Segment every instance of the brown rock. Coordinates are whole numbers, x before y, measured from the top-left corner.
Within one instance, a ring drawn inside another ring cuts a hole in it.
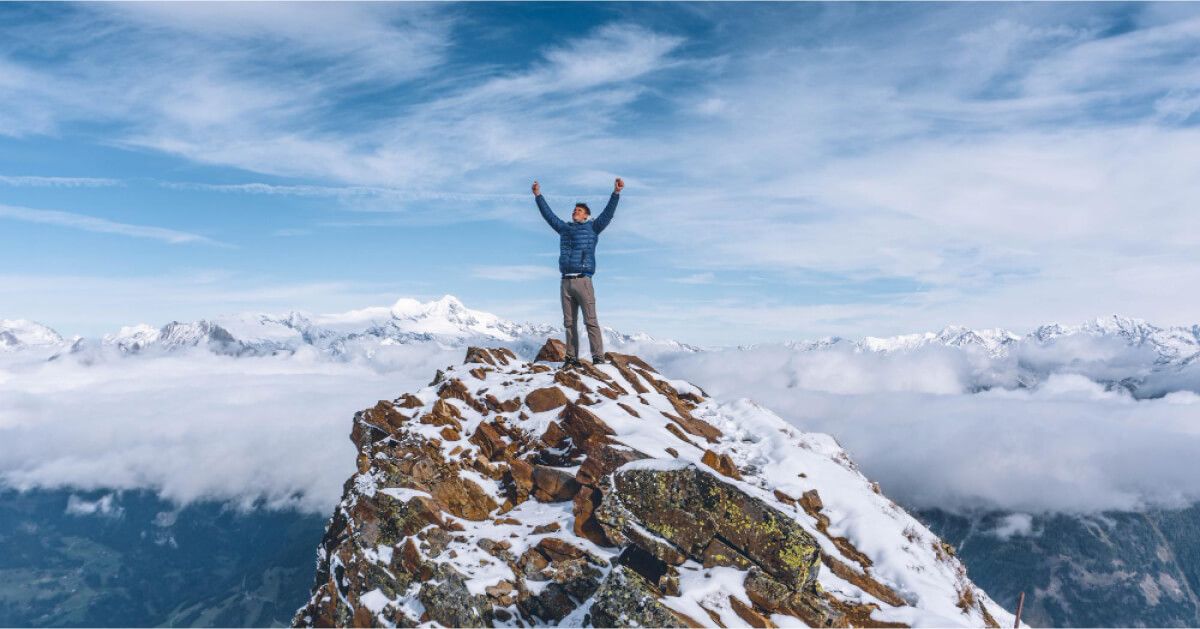
[[[516,360],[516,355],[510,350],[506,348],[490,348],[468,347],[464,360],[464,364],[477,363],[490,365],[494,367],[507,365],[512,361]]]
[[[574,559],[584,557],[585,554],[583,550],[559,538],[553,537],[548,537],[540,540],[535,547],[546,556],[552,562],[565,559]]]
[[[485,348],[471,346],[467,348],[466,354],[464,360],[464,364],[475,363],[481,363],[496,366],[496,362],[489,350]]]
[[[512,583],[506,580],[502,580],[494,585],[485,587],[485,591],[488,596],[495,598],[501,598],[515,591]]]
[[[491,512],[497,509],[499,505],[473,481],[455,475],[438,484],[432,488],[431,494],[435,500],[449,512],[458,517],[475,521],[487,520]]]
[[[679,416],[673,415],[664,411],[660,411],[662,415],[673,421],[689,433],[702,437],[711,443],[715,443],[722,434],[720,430],[705,421],[690,416]]]
[[[632,366],[648,372],[657,373],[655,369],[639,357],[631,354],[621,354],[613,352],[609,352],[604,356],[614,364],[623,365],[627,367]]]
[[[752,606],[746,604],[736,597],[731,595],[729,597],[730,607],[738,616],[750,626],[759,629],[765,629],[777,627],[770,619],[756,611]]]
[[[676,424],[670,423],[665,426],[668,431],[681,440],[690,445],[698,448],[683,432]]]
[[[535,526],[532,530],[532,534],[542,534],[556,532],[562,528],[558,522],[551,522],[551,523]]]
[[[816,488],[803,493],[800,500],[800,503],[804,510],[811,515],[814,515],[823,509],[823,503]]]
[[[579,490],[581,486],[572,475],[556,468],[539,465],[533,466],[532,478],[534,486],[533,494],[538,501],[545,502],[560,502],[572,499]]]
[[[492,424],[481,422],[468,441],[478,445],[483,455],[490,460],[497,460],[502,457],[507,444],[502,438],[496,429]]]
[[[421,423],[437,426],[452,426],[461,431],[461,412],[452,404],[446,402],[445,400],[439,399],[433,405],[432,410],[419,418]]]
[[[582,537],[601,546],[614,546],[606,535],[600,524],[594,516],[594,512],[600,503],[601,495],[599,491],[584,485],[576,494],[573,501],[573,531],[575,535]]]
[[[410,394],[406,393],[396,400],[395,406],[402,408],[419,408],[423,406],[423,404],[420,399]]]
[[[397,411],[395,405],[391,402],[380,400],[367,414],[368,421],[381,427],[389,428],[393,432],[397,432],[402,429],[405,423],[410,419]]]
[[[557,339],[548,339],[540,350],[535,358],[535,362],[561,362],[565,360],[566,356],[566,347],[564,343]]]
[[[585,385],[578,375],[572,372],[564,370],[561,370],[555,373],[554,381],[566,387],[582,393],[590,393],[591,389]]]
[[[824,564],[836,575],[850,582],[879,599],[893,606],[902,606],[907,604],[894,590],[873,578],[867,570],[861,573],[839,560],[822,552],[821,557]]]
[[[447,426],[440,431],[440,435],[447,441],[457,441],[462,437],[455,427]]]
[[[445,383],[439,390],[438,394],[441,399],[451,398],[460,400],[479,413],[487,413],[487,407],[474,398],[465,384],[461,380],[454,378]]]
[[[535,548],[529,548],[519,557],[517,563],[520,568],[522,573],[526,576],[535,576],[549,566],[549,559]],[[544,578],[539,580],[545,580]]]
[[[649,391],[639,380],[637,375],[627,366],[627,361],[623,360],[617,360],[614,356],[623,356],[617,354],[609,353],[608,356],[620,374],[632,387],[638,393],[648,393]]]
[[[796,499],[791,497],[777,489],[774,489],[773,493],[776,499],[780,500],[780,501],[793,506],[797,503]]]
[[[587,409],[577,405],[568,403],[559,415],[562,429],[571,437],[576,446],[583,447],[584,442],[590,441],[607,442],[606,437],[616,435],[615,431],[596,415]]]
[[[598,486],[602,478],[628,462],[649,458],[646,454],[625,446],[619,448],[604,442],[589,441],[585,444],[587,457],[581,465],[576,474],[576,480],[585,485]]]
[[[477,367],[470,370],[469,371],[470,374],[477,379],[481,380],[485,380],[487,371],[486,369],[481,367]]]
[[[613,400],[619,399],[620,393],[616,390],[612,388],[606,386],[604,387],[600,387],[596,389],[597,393],[606,397]]]
[[[741,480],[740,473],[730,457],[726,454],[718,455],[711,450],[705,450],[702,460],[703,463],[720,473],[728,477]]]
[[[634,417],[637,418],[641,418],[638,412],[628,405],[622,402],[618,402],[618,406]]]
[[[538,389],[528,394],[525,399],[525,404],[534,412],[545,412],[565,405],[569,403],[567,398],[560,388],[552,386]]]
[[[521,401],[519,397],[515,397],[509,400],[501,401],[492,394],[488,394],[484,399],[484,402],[492,411],[510,413],[515,412],[520,409]]]
[[[517,459],[509,460],[509,470],[512,481],[519,495],[527,496],[533,491],[533,467],[528,462]],[[524,497],[520,499],[523,501]]]
[[[540,441],[546,446],[552,448],[557,448],[562,446],[564,441],[570,437],[557,422],[551,421],[546,430],[540,438]]]

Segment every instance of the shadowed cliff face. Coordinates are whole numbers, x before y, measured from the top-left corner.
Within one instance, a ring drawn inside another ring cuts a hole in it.
[[[965,515],[925,509],[917,515],[958,548],[963,561],[970,565],[974,579],[998,600],[1014,605],[1021,591],[1026,594],[1023,618],[1035,626],[1200,626],[1200,525],[1200,506],[1194,505],[1186,509],[1172,511],[1114,512],[1084,515],[987,512]]]
[[[130,627],[153,626],[280,626],[290,621],[296,607],[306,598],[303,589],[311,582],[312,544],[320,539],[326,518],[308,513],[259,508],[242,511],[220,502],[203,501],[181,506],[148,491],[0,490],[0,627],[41,626]]]
[[[609,354],[609,364],[555,371],[562,347],[551,340],[534,362],[521,362],[507,349],[468,348],[465,363],[439,372],[430,386],[355,414],[352,428],[358,472],[348,480],[318,550],[318,567],[310,601],[295,614],[294,625],[410,626],[427,621],[446,626],[558,624],[573,626],[766,626],[804,623],[810,626],[1011,625],[1013,618],[973,584],[952,549],[878,491],[828,435],[802,433],[747,399],[721,404],[687,382],[667,380],[637,356]]]

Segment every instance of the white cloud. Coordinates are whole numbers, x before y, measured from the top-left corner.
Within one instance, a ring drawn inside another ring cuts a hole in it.
[[[354,449],[347,436],[354,411],[425,385],[435,369],[461,361],[461,351],[427,346],[386,346],[372,363],[328,363],[302,353],[289,358],[235,359],[203,353],[82,365],[70,358],[31,365],[8,365],[8,379],[0,382],[0,435],[9,446],[0,451],[0,480],[12,487],[68,487],[84,490],[153,489],[174,502],[211,499],[249,504],[260,497],[275,507],[290,506],[326,514],[341,495],[341,484],[353,471]],[[104,506],[79,503],[73,513],[93,512]]]
[[[1197,217],[1187,209],[1198,192],[1197,132],[1188,126],[1200,80],[1193,65],[1180,62],[1198,43],[1194,8],[1020,5],[877,8],[827,6],[805,21],[779,19],[793,9],[783,4],[766,11],[687,11],[739,44],[629,19],[604,23],[567,43],[541,44],[534,60],[522,65],[480,64],[457,73],[445,70],[463,12],[370,5],[235,6],[99,5],[63,25],[13,34],[70,50],[98,15],[105,27],[82,39],[91,55],[70,56],[62,67],[30,69],[12,60],[0,61],[0,83],[14,91],[0,108],[0,118],[29,116],[31,130],[45,127],[34,108],[55,119],[115,122],[120,139],[193,159],[339,185],[232,184],[225,191],[336,197],[344,208],[395,214],[397,219],[332,221],[343,226],[489,220],[534,224],[536,216],[515,209],[530,180],[601,194],[615,172],[630,181],[619,219],[610,235],[647,244],[687,272],[769,273],[779,296],[709,304],[725,320],[680,321],[680,302],[668,304],[662,329],[732,330],[740,310],[760,322],[751,333],[766,336],[885,333],[935,327],[949,321],[1018,327],[1129,309],[1157,321],[1182,323],[1200,307],[1195,298],[1162,287],[1196,284]],[[424,87],[400,113],[366,116],[349,130],[321,125],[349,86],[372,80],[387,88],[409,80]],[[320,69],[313,77],[263,62],[246,42],[259,42],[272,52],[296,47]],[[828,284],[899,284],[807,299],[811,276]],[[1114,31],[1126,19],[1138,28]]]
[[[78,334],[98,336],[110,332],[117,326],[147,320],[158,325],[171,321],[191,321],[220,314],[254,310],[284,312],[295,309],[311,312],[338,312],[360,307],[365,303],[390,303],[400,294],[424,294],[430,286],[420,278],[373,282],[305,280],[284,283],[273,277],[214,269],[198,269],[181,272],[149,273],[131,276],[24,274],[0,274],[0,304],[23,303],[22,317],[41,321],[68,336]]]
[[[65,513],[78,516],[92,515],[104,517],[119,518],[125,513],[123,507],[117,506],[114,501],[115,497],[111,492],[96,500],[90,501],[73,494],[69,496],[67,505],[65,509]]]
[[[1004,517],[1000,523],[994,528],[986,532],[1002,540],[1008,540],[1015,536],[1029,536],[1034,534],[1033,527],[1033,519],[1032,515],[1023,513],[1013,513]]]
[[[940,348],[903,355],[857,354],[840,351],[797,352],[775,347],[752,350],[658,356],[656,366],[674,377],[686,378],[722,398],[746,395],[803,429],[833,434],[887,494],[907,505],[955,510],[1000,509],[1025,513],[1127,510],[1156,506],[1176,507],[1200,500],[1200,490],[1191,478],[1200,450],[1200,437],[1190,403],[1193,393],[1173,394],[1166,398],[1139,400],[1105,388],[1071,370],[1077,366],[1064,350],[1055,369],[1060,370],[1035,388],[969,393],[979,384],[1019,387],[1016,361],[991,361]],[[1200,390],[1200,378],[1194,370],[1184,385],[1192,392]]]
[[[1138,353],[1123,355],[1070,344],[1058,346],[1058,357],[1041,356],[1041,377],[1030,377],[1021,358],[997,359],[939,346],[901,354],[857,353],[839,349],[805,352],[772,346],[743,351],[680,353],[649,345],[637,350],[670,377],[689,379],[723,401],[747,395],[804,430],[833,434],[870,478],[879,481],[888,495],[908,505],[952,510],[999,509],[1026,514],[1049,512],[1088,513],[1159,506],[1175,507],[1200,500],[1192,465],[1200,454],[1200,433],[1194,420],[1200,371],[1181,372],[1174,391],[1160,398],[1141,400],[1097,384],[1094,379],[1138,372]],[[180,502],[204,498],[249,503],[262,497],[273,503],[326,513],[353,467],[353,449],[346,436],[353,412],[424,385],[436,369],[461,362],[461,350],[427,345],[384,346],[371,353],[351,351],[342,363],[309,352],[267,358],[233,358],[201,352],[119,358],[98,354],[38,363],[7,354],[0,365],[0,440],[11,446],[0,450],[0,481],[13,486],[71,487],[83,490],[149,488]],[[1016,521],[1005,524],[995,534],[1030,534]]]
[[[0,184],[9,186],[56,187],[65,187],[69,188],[80,187],[108,187],[122,185],[120,180],[108,178],[76,177],[41,176],[8,176],[0,175]]]
[[[0,219],[7,219],[52,225],[99,233],[115,234],[131,237],[157,240],[172,244],[201,244],[224,247],[229,247],[230,245],[196,234],[160,227],[123,223],[81,214],[56,210],[36,209],[0,204]]]

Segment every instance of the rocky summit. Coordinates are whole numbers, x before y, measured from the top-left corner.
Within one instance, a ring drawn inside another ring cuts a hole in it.
[[[550,340],[534,362],[521,361],[508,349],[469,348],[464,363],[441,370],[429,386],[355,414],[350,437],[358,448],[357,473],[348,480],[319,547],[315,581],[309,601],[294,615],[294,626],[754,626],[1011,626],[1015,619],[970,581],[954,550],[880,492],[829,435],[802,432],[749,400],[720,403],[692,384],[664,377],[637,356],[609,353],[607,364],[560,370],[561,343]]]

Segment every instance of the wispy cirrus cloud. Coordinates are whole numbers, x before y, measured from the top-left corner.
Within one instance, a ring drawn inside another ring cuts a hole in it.
[[[108,178],[77,177],[41,176],[22,176],[0,175],[0,185],[19,187],[63,187],[67,188],[86,187],[107,187],[123,185],[120,180]]]
[[[117,222],[92,216],[59,210],[37,209],[6,205],[0,205],[0,218],[35,223],[45,224],[93,232],[156,240],[172,244],[199,244],[223,247],[234,246],[197,234],[160,227]]]
[[[28,117],[27,129],[68,129],[73,121],[107,125],[107,141],[251,172],[221,181],[168,184],[168,190],[336,200],[326,208],[389,214],[387,218],[314,217],[312,226],[355,228],[490,222],[511,235],[538,223],[525,192],[534,178],[566,201],[602,194],[617,174],[630,183],[605,246],[647,252],[636,266],[664,277],[765,275],[772,290],[734,291],[722,283],[672,283],[685,297],[747,313],[768,302],[772,330],[883,334],[939,327],[950,322],[1017,327],[1051,319],[1081,319],[1139,303],[1138,315],[1180,324],[1200,303],[1161,289],[1196,266],[1195,220],[1184,210],[1196,191],[1195,130],[1200,109],[1200,10],[1187,5],[774,5],[751,10],[701,5],[648,5],[594,10],[602,17],[557,38],[521,20],[503,24],[485,10],[446,5],[152,6],[64,5],[58,19],[11,28],[0,53],[0,81],[13,95],[0,104],[0,122]],[[533,45],[493,55],[487,44],[530,37]],[[57,61],[39,64],[14,53],[36,44]],[[283,61],[289,46],[300,51],[297,64]],[[483,31],[493,39],[463,39]]]

